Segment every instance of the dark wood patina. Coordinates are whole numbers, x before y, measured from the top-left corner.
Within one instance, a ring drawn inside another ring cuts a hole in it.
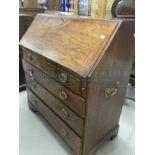
[[[134,53],[133,47],[134,45],[134,20],[110,20],[92,19],[87,17],[56,16],[48,14],[41,14],[36,16],[33,23],[28,30],[20,42],[23,50],[23,64],[26,77],[29,106],[33,111],[38,111],[50,124],[68,145],[71,149],[73,154],[80,155],[93,155],[100,143],[109,139],[113,139],[118,134],[119,121],[128,81]]]

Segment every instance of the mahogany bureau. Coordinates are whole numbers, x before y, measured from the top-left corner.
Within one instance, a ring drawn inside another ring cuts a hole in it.
[[[26,77],[29,106],[31,110],[39,112],[49,123],[68,145],[71,149],[71,152],[76,155],[87,155],[94,154],[99,144],[106,140],[117,136],[119,124],[118,124],[122,108],[124,98],[129,77],[134,52],[133,49],[134,44],[133,40],[134,28],[134,23],[132,20],[126,21],[115,20],[111,21],[98,19],[77,17],[64,17],[55,15],[38,14],[20,42],[22,49],[23,64]]]

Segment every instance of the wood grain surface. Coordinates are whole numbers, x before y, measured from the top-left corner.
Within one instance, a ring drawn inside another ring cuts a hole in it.
[[[77,155],[80,155],[81,151],[81,145],[82,139],[77,136],[72,130],[73,129],[71,129],[52,112],[41,100],[34,95],[30,89],[27,89],[27,90],[29,101],[32,104],[52,126],[56,131],[62,138],[74,151]]]
[[[44,59],[38,55],[37,55],[33,52],[31,52],[31,51],[24,48],[23,49],[23,58],[25,59],[33,65],[35,66],[47,74],[52,78],[59,82],[63,85],[67,87],[73,91],[78,94],[81,94],[81,80],[80,78],[75,76],[71,74],[70,75],[68,71],[64,71],[64,70],[60,68],[55,66],[55,65],[49,63]],[[66,82],[62,82],[60,78],[59,79],[59,75],[62,73],[65,73],[67,78]]]
[[[81,137],[83,136],[83,130],[84,120],[82,119],[71,110],[63,104],[60,100],[55,97],[46,89],[37,82],[29,77],[30,76],[26,74],[26,77],[27,85],[43,102],[51,109],[65,122],[72,128],[73,128],[76,133]]]
[[[134,51],[134,38],[133,40],[134,34],[134,21],[124,21],[120,27],[108,49],[105,55],[101,59],[91,77],[88,81],[88,91],[87,108],[85,126],[84,137],[85,137],[83,154],[86,154],[104,138],[104,136],[118,124],[123,104],[130,73]],[[105,93],[106,88],[110,88],[114,86],[118,81],[119,83],[118,90],[114,96],[106,96]]]
[[[116,20],[112,21],[98,19],[66,16],[45,14],[37,16],[29,29],[24,36],[20,43],[23,50],[23,64],[28,86],[31,90],[28,89],[28,95],[30,103],[30,109],[36,107],[43,117],[45,117],[48,121],[58,133],[74,151],[72,152],[77,155],[94,155],[99,145],[102,141],[116,137],[118,133],[119,120],[121,113],[132,64],[134,53],[134,19],[120,21]],[[58,76],[61,72],[65,73],[69,79],[66,85],[59,80]],[[65,117],[69,115],[71,117]]]
[[[29,49],[55,62],[75,72],[84,77],[86,77],[90,71],[92,67],[100,55],[104,51],[103,49],[110,38],[112,33],[114,32],[117,26],[118,21],[109,21],[93,19],[86,18],[66,17],[57,17],[50,15],[45,14],[41,14],[36,16],[33,23],[21,41],[20,44]]]
[[[61,100],[69,107],[81,117],[84,117],[85,115],[85,106],[86,104],[84,99],[79,96],[78,96],[57,82],[55,81],[47,75],[35,67],[28,63],[23,59],[23,66],[26,73],[29,74],[32,72],[33,72],[33,78],[37,81],[47,89],[55,96]],[[61,91],[65,91],[67,95],[68,96],[66,100],[62,100],[59,96],[59,94]]]

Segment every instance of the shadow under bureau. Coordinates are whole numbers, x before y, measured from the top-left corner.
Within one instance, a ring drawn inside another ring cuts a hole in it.
[[[99,144],[107,139],[111,139],[117,136],[119,125],[118,125],[131,68],[134,51],[133,52],[134,40],[134,21],[130,20],[123,21],[117,20],[110,21],[106,20],[77,17],[66,17],[55,15],[38,14],[35,18],[30,27],[20,42],[22,49],[22,60],[26,78],[29,106],[31,110],[39,112],[50,124],[68,145],[71,149],[73,154],[78,155],[89,155],[94,154]]]

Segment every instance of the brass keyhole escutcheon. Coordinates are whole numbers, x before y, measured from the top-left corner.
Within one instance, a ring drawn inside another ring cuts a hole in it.
[[[59,75],[59,80],[64,83],[66,83],[68,78],[67,79],[67,74],[63,72],[62,71]]]
[[[62,110],[61,108],[61,114],[63,118],[67,119],[69,116],[68,112],[63,108]]]
[[[67,136],[67,131],[63,128],[61,128],[60,131],[61,136],[63,137]]]
[[[117,93],[119,85],[119,81],[117,81],[112,87],[108,88],[105,89],[105,96],[108,97],[113,96]]]
[[[59,98],[63,100],[66,100],[68,97],[67,93],[65,91],[61,91],[59,94]]]

